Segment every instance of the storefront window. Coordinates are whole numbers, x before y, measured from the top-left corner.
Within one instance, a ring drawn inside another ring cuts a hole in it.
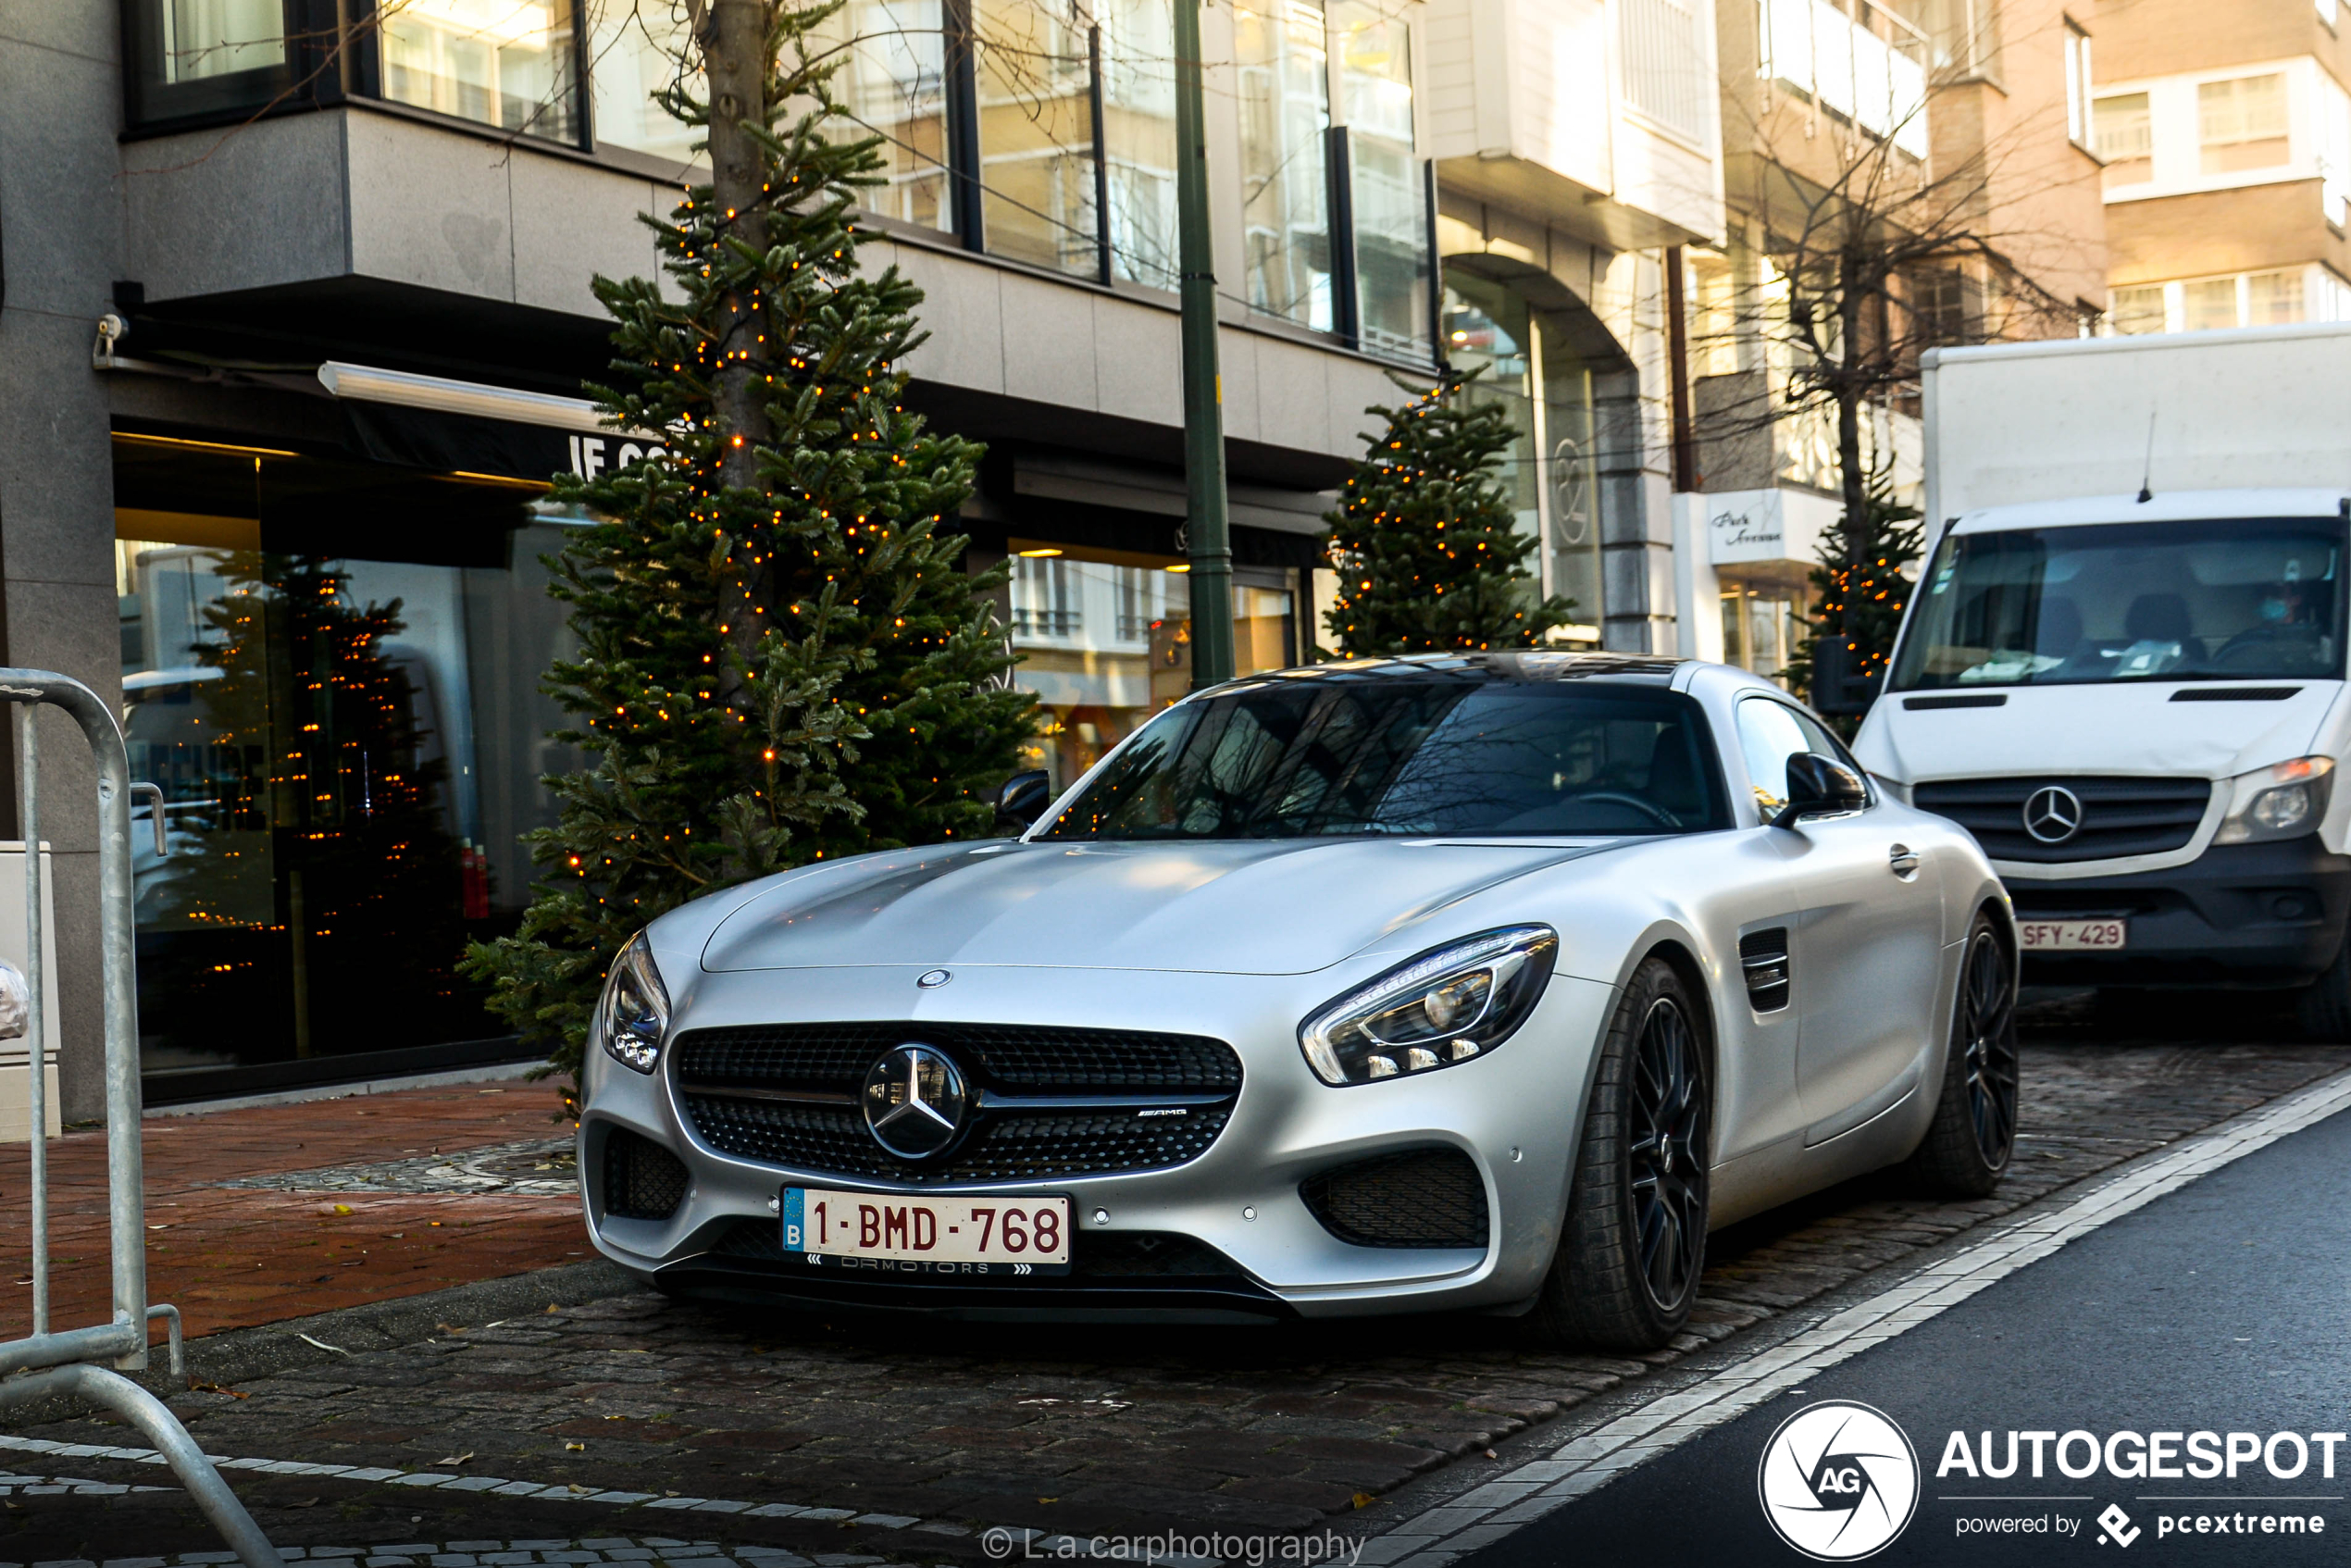
[[[593,129],[596,142],[686,162],[701,160],[692,144],[704,133],[668,115],[653,98],[676,83],[683,61],[691,56],[689,25],[681,0],[590,0],[590,68]]]
[[[491,126],[556,140],[574,140],[578,134],[572,0],[407,0],[406,4],[379,12],[381,88],[386,98]]]
[[[1720,572],[1723,661],[1785,684],[1785,672],[1809,633],[1804,620],[1811,597],[1799,566],[1773,573],[1767,570],[1746,572],[1723,569]]]
[[[971,0],[979,110],[985,241],[989,252],[1080,276],[1097,274],[1090,26],[1072,7],[1072,0]]]
[[[1409,29],[1403,19],[1358,0],[1340,0],[1330,14],[1340,64],[1341,106],[1348,130],[1361,340],[1366,348],[1425,359],[1431,351],[1429,312],[1430,233],[1423,166],[1415,152]]]
[[[1608,400],[1602,395],[1612,367],[1576,352],[1576,340],[1600,330],[1590,320],[1570,320],[1566,312],[1534,312],[1524,298],[1499,283],[1462,274],[1448,279],[1444,323],[1449,358],[1457,368],[1480,371],[1469,396],[1503,406],[1514,433],[1501,473],[1520,529],[1542,541],[1530,560],[1546,594],[1564,597],[1574,604],[1565,635],[1570,641],[1598,642],[1603,610],[1600,557],[1604,515],[1611,503],[1611,478],[1626,460],[1611,441]]]
[[[1333,327],[1325,135],[1330,122],[1325,16],[1318,0],[1251,0],[1236,10],[1244,205],[1242,213],[1248,298],[1260,311],[1324,331]]]
[[[263,459],[248,466],[262,518],[148,509],[118,513],[117,563],[126,727],[132,777],[164,790],[168,852],[158,855],[143,824],[133,847],[143,1058],[147,1075],[494,1039],[507,1032],[454,967],[467,942],[512,930],[529,897],[530,866],[519,839],[554,817],[539,777],[576,765],[571,750],[544,739],[563,719],[538,683],[569,640],[539,558],[562,548],[565,527],[439,485],[480,508],[464,530],[351,527],[340,494],[260,469],[301,467]],[[126,488],[149,490],[175,474],[148,462]]]
[[[1185,695],[1191,687],[1189,595],[1186,564],[1181,559],[1015,540],[1011,626],[1013,647],[1021,657],[1014,680],[1039,699],[1039,732],[1018,765],[1047,769],[1057,790],[1074,780],[1141,723]],[[1298,662],[1295,573],[1286,568],[1238,567],[1232,591],[1237,674],[1280,667]]]

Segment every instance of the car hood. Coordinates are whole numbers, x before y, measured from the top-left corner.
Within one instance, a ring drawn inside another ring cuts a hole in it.
[[[1872,771],[1907,785],[1960,777],[2096,774],[2223,778],[2306,753],[2343,688],[2338,680],[2280,680],[2206,684],[2132,683],[2003,689],[2001,705],[1910,710],[1907,703],[1971,693],[1934,691],[1878,703],[1855,742],[1856,756]],[[2292,691],[2292,696],[2271,701],[2197,701],[2197,694],[2240,685]]]
[[[1324,969],[1444,905],[1537,868],[1597,852],[1606,843],[1312,840],[1163,843],[1083,841],[944,846],[871,855],[789,876],[749,899],[716,926],[703,950],[702,966],[711,972],[881,964],[1011,964],[1279,975]]]

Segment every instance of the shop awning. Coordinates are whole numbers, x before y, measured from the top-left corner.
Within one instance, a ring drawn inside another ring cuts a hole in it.
[[[355,442],[372,459],[442,472],[544,479],[558,472],[594,473],[627,463],[661,445],[641,433],[614,430],[589,400],[330,360],[317,368],[318,382],[341,404]]]

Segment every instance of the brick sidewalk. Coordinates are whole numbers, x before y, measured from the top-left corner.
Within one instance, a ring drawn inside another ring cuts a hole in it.
[[[548,1120],[557,1100],[548,1086],[517,1082],[498,1086],[461,1085],[198,1114],[150,1117],[143,1122],[149,1300],[179,1305],[190,1338],[564,1263],[589,1255],[576,1197],[505,1193],[318,1192],[223,1188],[215,1183],[361,1163],[388,1162],[567,1136],[568,1125]],[[70,1133],[49,1144],[54,1328],[105,1322],[109,1296],[105,1133],[94,1129]],[[0,1340],[30,1331],[29,1223],[24,1148],[0,1146],[0,1256],[8,1271],[0,1291]]]

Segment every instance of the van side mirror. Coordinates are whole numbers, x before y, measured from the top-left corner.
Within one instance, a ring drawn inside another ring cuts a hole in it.
[[[1046,771],[1040,769],[1019,772],[1006,781],[1000,793],[996,814],[999,824],[1013,826],[1023,831],[1032,827],[1050,803],[1051,796],[1049,776]]]
[[[1770,825],[1779,828],[1793,828],[1806,816],[1862,810],[1868,803],[1868,791],[1861,778],[1839,760],[1818,753],[1792,753],[1786,760],[1787,797],[1785,804]]]

